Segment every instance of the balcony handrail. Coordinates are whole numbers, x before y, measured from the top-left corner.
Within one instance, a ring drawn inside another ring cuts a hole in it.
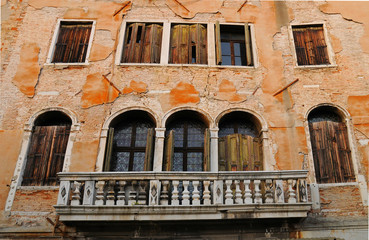
[[[63,172],[57,173],[61,181],[75,181],[98,180],[173,180],[215,180],[219,179],[228,180],[234,180],[238,179],[247,180],[286,179],[305,179],[307,176],[308,170],[284,170],[282,171],[236,171],[228,172],[230,171],[210,172],[192,172],[188,171],[184,172],[175,171],[165,172],[140,171],[134,172]]]

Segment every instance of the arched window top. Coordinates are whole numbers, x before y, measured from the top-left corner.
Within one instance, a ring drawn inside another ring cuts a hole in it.
[[[110,123],[109,127],[118,127],[121,125],[122,125],[126,124],[130,122],[134,122],[138,121],[145,122],[151,125],[150,127],[155,127],[156,124],[155,121],[154,117],[150,114],[144,111],[140,110],[130,110],[119,115],[113,119]]]
[[[207,118],[200,113],[196,111],[190,110],[184,110],[177,112],[168,117],[168,118],[166,121],[166,129],[174,124],[178,124],[178,122],[188,121],[197,122],[204,125],[204,127],[208,127],[209,126],[209,122]]]
[[[60,111],[48,111],[44,113],[43,113],[37,117],[34,123],[34,126],[53,126],[68,125],[72,125],[72,121],[69,116],[64,113]]]
[[[258,120],[252,115],[248,113],[239,111],[235,111],[227,114],[220,119],[219,124],[219,137],[223,137],[231,134],[238,133],[243,135],[247,135],[252,137],[256,137],[260,136],[261,126]]]
[[[330,106],[323,106],[315,109],[310,112],[308,118],[309,123],[326,121],[339,122],[343,122],[342,114],[335,108]]]

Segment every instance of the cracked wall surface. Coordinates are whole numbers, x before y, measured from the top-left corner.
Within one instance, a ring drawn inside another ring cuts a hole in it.
[[[332,104],[348,111],[353,133],[353,150],[356,154],[358,172],[364,176],[367,184],[369,149],[369,31],[368,2],[282,1],[267,1],[205,0],[201,1],[183,0],[83,1],[61,0],[2,0],[1,88],[0,125],[0,140],[5,143],[0,148],[1,164],[7,167],[0,168],[0,210],[4,209],[9,187],[20,151],[25,125],[35,113],[50,107],[62,107],[74,113],[80,126],[72,149],[70,171],[94,172],[98,153],[102,126],[109,116],[124,109],[133,108],[146,108],[151,110],[160,121],[169,112],[179,107],[196,108],[206,112],[212,120],[230,109],[243,109],[260,114],[267,125],[270,155],[266,161],[271,170],[311,169],[311,150],[308,143],[306,120],[308,111],[322,103]],[[207,66],[138,65],[134,64],[116,65],[121,24],[137,21],[197,22],[206,23],[249,23],[253,26],[252,35],[256,67],[242,68]],[[58,19],[85,19],[97,21],[87,65],[55,66],[46,63]],[[330,47],[331,65],[327,67],[297,67],[290,24],[309,24],[313,23],[324,24],[327,33],[326,40]],[[12,226],[15,217],[0,216],[0,225]],[[354,191],[355,204],[360,204],[357,188],[348,187],[345,191]],[[16,202],[18,211],[30,213],[29,209],[22,209],[20,194]],[[55,204],[53,197],[44,204]],[[309,179],[313,179],[313,173],[309,172]],[[341,214],[336,211],[329,215]],[[334,197],[328,190],[327,195]]]

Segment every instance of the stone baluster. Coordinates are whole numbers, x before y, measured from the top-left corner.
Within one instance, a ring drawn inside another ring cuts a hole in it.
[[[293,188],[295,184],[295,180],[290,179],[287,181],[288,185],[288,192],[287,190],[288,198],[288,203],[296,203],[296,194],[294,189]]]
[[[149,200],[149,205],[152,206],[159,205],[160,187],[160,181],[158,180],[150,180]]]
[[[267,179],[266,181],[265,179],[265,203],[273,203],[273,181],[271,179]]]
[[[85,181],[84,193],[83,200],[83,205],[93,205],[94,198],[95,194],[95,181],[93,180],[91,181]]]
[[[254,180],[254,185],[255,189],[254,196],[254,203],[259,204],[263,203],[262,202],[262,196],[260,188],[260,185],[261,181],[259,180]]]
[[[81,201],[81,194],[80,190],[81,186],[81,183],[77,181],[74,181],[73,186],[74,184],[74,190],[72,196],[71,204],[72,206],[76,206],[80,205]]]
[[[109,180],[108,183],[108,187],[107,196],[106,205],[109,206],[114,206],[115,204],[115,194],[114,189],[116,182],[115,180]]]
[[[247,204],[251,204],[253,203],[251,190],[250,189],[250,180],[244,180],[245,191],[244,192],[244,203]]]
[[[168,194],[168,189],[169,181],[162,181],[162,188],[160,196],[160,205],[168,205],[168,201],[169,197]]]
[[[204,188],[203,193],[203,204],[206,205],[211,205],[211,198],[209,189],[210,183],[210,181],[204,181],[203,184]]]
[[[221,180],[216,180],[214,181],[213,190],[213,203],[216,204],[223,204],[223,181]]]
[[[235,180],[236,189],[235,192],[235,204],[242,204],[243,202],[242,196],[242,192],[240,188],[240,180]]]
[[[193,182],[194,191],[193,189],[192,198],[192,205],[200,205],[200,193],[198,189],[199,183],[199,181],[193,181],[192,184]]]
[[[307,193],[307,189],[306,180],[302,179],[299,179],[298,182],[298,201],[301,202],[307,202],[307,197],[308,199]]]
[[[283,203],[285,202],[284,198],[283,181],[284,180],[275,180],[275,188],[274,186],[275,191],[273,192],[275,192],[274,196],[275,200],[275,203]]]
[[[186,206],[190,205],[190,197],[189,193],[190,193],[188,189],[189,183],[189,181],[183,181],[183,190],[182,195],[183,193],[182,198],[182,205]]]
[[[227,180],[225,181],[226,187],[225,202],[225,204],[233,204],[233,196],[231,188],[232,182],[232,180]]]
[[[137,181],[132,181],[131,184],[132,188],[130,190],[128,198],[128,205],[131,206],[135,205],[136,203],[137,192],[136,189],[137,185]]]
[[[146,181],[140,181],[139,184],[138,201],[136,202],[140,205],[146,205],[147,200],[146,187],[147,184]]]
[[[96,195],[96,199],[95,204],[96,206],[100,206],[104,205],[104,191],[105,181],[98,181],[96,185],[96,190],[97,188]]]
[[[57,205],[61,206],[65,206],[69,204],[70,192],[70,185],[71,185],[70,181],[61,181],[60,183],[59,192],[58,196]]]
[[[173,188],[172,195],[171,205],[176,206],[180,205],[179,204],[179,193],[178,189],[179,181],[175,180],[171,182],[173,183],[172,184]]]
[[[120,206],[124,206],[125,204],[125,187],[127,182],[125,181],[120,181],[118,182],[119,186],[119,190],[117,196],[117,201],[116,205]]]

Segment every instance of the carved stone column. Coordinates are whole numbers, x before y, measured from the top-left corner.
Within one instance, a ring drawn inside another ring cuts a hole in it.
[[[164,153],[164,148],[165,130],[167,129],[163,128],[155,128],[156,133],[155,144],[154,154],[153,165],[153,171],[156,172],[161,172],[162,170],[163,161]]]

